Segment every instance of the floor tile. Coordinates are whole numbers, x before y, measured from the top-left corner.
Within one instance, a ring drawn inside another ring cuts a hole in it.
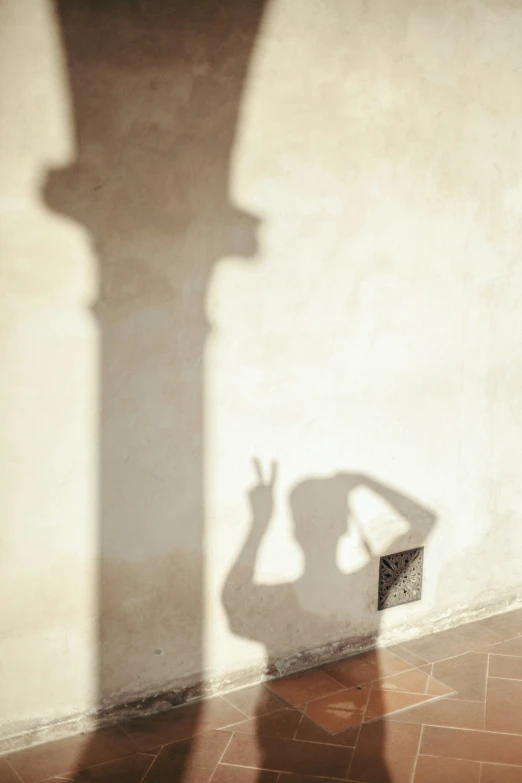
[[[424,637],[403,644],[407,649],[432,663],[485,647],[495,642],[498,638],[493,632],[477,623],[472,623]]]
[[[480,763],[471,761],[419,755],[417,762],[414,779],[414,783],[479,783],[480,779]]]
[[[286,707],[286,703],[264,684],[259,684],[242,689],[225,695],[225,699],[244,714],[248,719],[278,711]]]
[[[76,773],[64,775],[61,780],[73,781],[76,783],[140,783],[153,762],[155,757],[151,755],[138,753],[134,755],[99,765],[94,766]]]
[[[420,753],[424,755],[432,755],[511,765],[522,766],[522,737],[514,735],[431,726],[425,726],[423,732]]]
[[[414,653],[410,652],[407,648],[402,645],[395,645],[386,649],[401,658],[415,667],[419,667],[427,664],[427,661]]]
[[[522,609],[518,609],[499,615],[494,616],[480,622],[481,624],[493,631],[503,640],[510,639],[522,635]]]
[[[108,729],[90,734],[85,734],[45,744],[8,754],[5,759],[25,783],[31,783],[69,772],[75,772],[83,768],[102,763],[136,753],[137,749],[135,745],[121,729]]]
[[[313,776],[302,774],[280,773],[280,777],[278,783],[327,783],[328,780],[346,780],[346,778],[325,778],[321,776]]]
[[[313,776],[302,774],[281,773],[278,783],[327,783],[328,780],[347,780],[344,778],[326,778],[319,776]]]
[[[482,775],[479,783],[520,783],[522,780],[522,767],[506,766],[490,764],[482,764]]]
[[[144,778],[142,783],[172,783],[176,781],[183,781],[183,783],[209,783],[224,752],[231,739],[231,734],[220,731],[214,731],[203,735],[199,735],[189,740],[166,745],[161,750]]]
[[[364,718],[364,722],[395,713],[432,700],[433,696],[390,691],[381,691],[373,690],[368,703]]]
[[[427,690],[427,695],[438,696],[446,696],[455,695],[455,690],[437,679],[430,677],[428,681]]]
[[[335,694],[310,702],[305,708],[305,714],[322,728],[331,733],[337,733],[362,723],[364,714],[364,709],[367,704],[370,692],[370,686],[361,686],[357,688],[346,689]]]
[[[366,653],[339,661],[324,667],[325,671],[342,685],[347,688],[366,684],[378,679],[412,669],[412,665],[385,649]]]
[[[489,655],[489,678],[505,678],[509,679],[522,680],[522,657],[507,656],[499,655]]]
[[[485,729],[489,731],[512,733],[522,735],[522,681],[491,678],[488,682]]]
[[[511,640],[491,645],[481,651],[483,652],[499,655],[522,657],[522,636]]]
[[[20,778],[16,775],[12,769],[4,759],[0,758],[0,783],[20,783]]]
[[[445,683],[456,691],[454,698],[465,700],[484,702],[486,694],[486,680],[488,665],[488,658],[487,654],[474,652],[460,655],[434,664],[433,669],[433,677]]]
[[[267,737],[263,739],[237,734],[232,739],[222,759],[222,763],[243,766],[252,766],[277,771],[290,772],[329,777],[346,777],[348,766],[353,752],[351,748]]]
[[[321,728],[317,725],[304,714],[294,739],[304,741],[331,744],[345,745],[354,748],[359,735],[360,727],[351,728],[336,734],[332,734]]]
[[[386,677],[378,680],[373,683],[373,690],[382,690],[403,691],[411,693],[426,694],[429,679],[428,675],[417,669],[410,669],[408,671]]]
[[[494,631],[484,626],[480,621],[459,626],[455,629],[459,634],[460,639],[464,646],[461,652],[465,652],[473,650],[480,651],[484,646],[495,643],[499,637]]]
[[[348,779],[360,783],[409,783],[413,774],[421,730],[421,726],[412,726],[404,724],[389,724],[382,720],[363,726],[355,751]]]
[[[417,669],[413,669],[397,675],[393,675],[376,681],[372,684],[372,692],[385,690],[390,691],[398,691],[422,695],[439,696],[454,695],[454,690],[443,683],[432,678],[428,674]]]
[[[244,767],[236,767],[228,765],[219,764],[214,773],[211,779],[212,783],[278,783],[280,772],[275,772]]]
[[[268,687],[275,693],[280,696],[294,706],[316,699],[341,690],[342,686],[337,682],[331,678],[323,671],[319,669],[315,669],[293,675],[268,683]]]
[[[235,733],[277,737],[292,739],[294,738],[303,718],[303,713],[297,710],[288,707],[283,710],[267,715],[256,718],[234,725],[233,729]]]
[[[445,698],[434,702],[416,707],[397,714],[389,716],[389,720],[404,723],[409,723],[482,730],[484,729],[485,704],[475,702],[459,701]]]
[[[154,749],[164,744],[183,740],[202,733],[244,721],[245,717],[242,713],[222,697],[216,697],[200,704],[193,704],[176,708],[167,712],[138,719],[123,725],[125,731],[142,750]]]
[[[417,639],[405,642],[403,646],[420,657],[431,663],[460,654],[469,650],[462,648],[462,644],[455,629],[451,629]]]

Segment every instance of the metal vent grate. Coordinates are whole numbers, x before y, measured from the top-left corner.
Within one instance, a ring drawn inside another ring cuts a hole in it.
[[[382,610],[420,600],[422,595],[422,576],[423,570],[424,548],[419,548],[380,557],[378,610]]]

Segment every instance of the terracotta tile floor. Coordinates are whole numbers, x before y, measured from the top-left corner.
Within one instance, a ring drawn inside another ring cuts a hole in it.
[[[14,752],[0,758],[0,783],[31,783],[67,781],[109,783],[312,783],[330,779],[358,783],[522,783],[522,610],[516,611],[396,646],[350,658],[323,667],[146,718],[138,719],[122,726]]]

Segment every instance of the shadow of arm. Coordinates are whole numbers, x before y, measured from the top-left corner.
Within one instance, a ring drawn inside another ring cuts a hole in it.
[[[410,522],[417,523],[421,523],[427,534],[435,524],[437,519],[436,515],[429,509],[394,489],[385,485],[370,477],[365,476],[361,477],[361,484],[363,484],[381,497],[404,518]]]
[[[256,563],[260,547],[273,513],[274,502],[273,493],[276,476],[276,465],[272,465],[272,473],[269,483],[264,482],[260,465],[254,461],[259,483],[248,493],[251,509],[251,520],[248,535],[238,556],[225,581],[222,593],[222,601],[227,614],[231,630],[238,635],[257,640],[260,636],[259,625],[268,592],[273,592],[273,588],[255,584],[254,580]]]

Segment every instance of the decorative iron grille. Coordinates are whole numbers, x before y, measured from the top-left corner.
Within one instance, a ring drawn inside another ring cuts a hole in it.
[[[422,595],[422,583],[424,548],[418,548],[402,552],[384,556],[380,558],[378,610],[381,610],[421,600]]]

